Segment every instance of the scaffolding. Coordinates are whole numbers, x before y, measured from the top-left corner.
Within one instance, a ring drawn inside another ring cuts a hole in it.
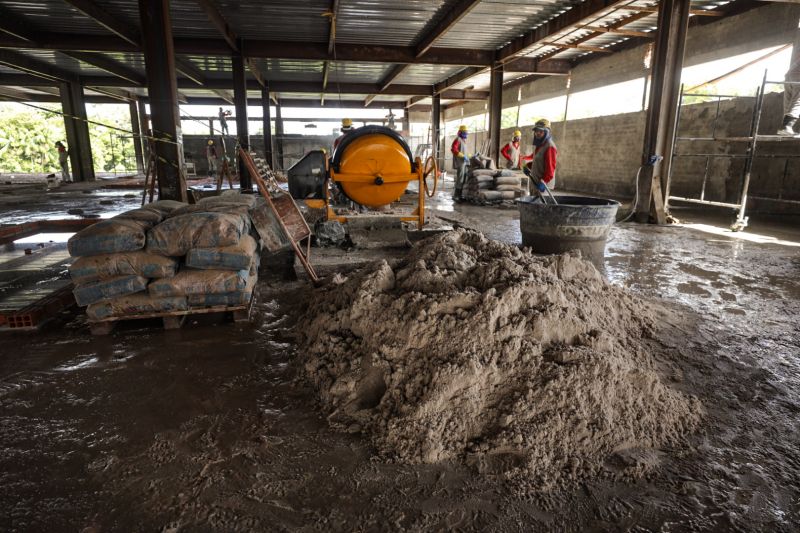
[[[768,85],[800,85],[800,82],[784,81],[768,81],[766,70],[761,85],[754,96],[745,97],[754,99],[753,111],[748,136],[717,136],[717,129],[722,99],[742,98],[738,95],[685,93],[683,85],[681,89],[672,151],[665,189],[665,209],[668,209],[671,202],[679,202],[729,208],[735,210],[736,218],[730,228],[734,231],[742,231],[747,225],[746,207],[754,159],[761,158],[786,159],[782,181],[784,184],[789,168],[789,160],[800,157],[800,153],[784,154],[758,154],[757,149],[762,142],[800,142],[800,135],[794,137],[758,134],[762,113],[765,90]],[[705,199],[711,160],[724,158],[745,160],[738,194],[735,202],[714,201]],[[698,98],[716,101],[716,112],[712,125],[711,135],[706,137],[678,137],[683,107],[687,98]],[[705,164],[699,199],[669,195],[675,160],[682,157],[705,158]],[[692,152],[678,153],[678,142],[696,143],[702,141],[739,144],[746,144],[745,152],[733,153],[724,153]],[[800,201],[781,199],[782,188],[777,198],[751,197],[757,199],[763,199],[800,205]]]

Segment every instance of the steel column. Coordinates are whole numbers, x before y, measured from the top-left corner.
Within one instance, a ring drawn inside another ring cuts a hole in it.
[[[148,137],[150,136],[150,128],[146,105],[142,100],[137,100],[138,108],[138,114],[140,122],[140,133],[142,136],[141,140],[143,151],[143,158],[145,161],[149,160],[150,154],[150,146]]]
[[[276,105],[276,142],[277,160],[278,168],[284,169],[283,139],[284,131],[284,126],[282,118],[282,106],[281,101],[279,98]]]
[[[432,153],[440,169],[444,169],[444,160],[440,160],[440,141],[441,119],[441,98],[439,94],[435,94],[432,98],[431,123],[432,125],[432,136],[431,140],[432,144]]]
[[[59,85],[60,95],[64,117],[71,169],[74,181],[94,181],[95,177],[83,89],[78,83],[65,82]]]
[[[496,162],[500,154],[500,136],[502,112],[502,98],[503,68],[502,64],[496,64],[491,68],[490,89],[489,123],[489,132],[490,144],[488,156]]]
[[[643,166],[639,179],[639,194],[636,207],[636,221],[646,223],[650,218],[652,208],[656,223],[662,224],[666,222],[664,199],[662,191],[666,184],[661,182],[669,173],[680,94],[680,81],[683,64],[689,14],[690,0],[663,0],[659,3],[658,20],[658,28],[654,45],[650,90],[642,157]],[[651,164],[654,156],[663,157],[662,161]]]
[[[275,163],[273,155],[271,121],[271,109],[269,83],[267,82],[262,88],[262,108],[263,132],[265,159],[271,168],[275,169]]]
[[[133,140],[137,170],[138,173],[144,173],[145,171],[142,140],[141,133],[141,127],[138,110],[138,102],[132,99],[129,103],[130,117],[133,136],[132,142]]]
[[[139,9],[143,40],[143,51],[145,60],[150,108],[151,134],[155,141],[156,163],[160,199],[187,201],[186,183],[183,168],[184,160],[178,101],[174,49],[168,0],[139,0]]]
[[[239,54],[232,55],[232,68],[234,92],[235,117],[236,123],[238,144],[245,150],[249,152],[249,135],[247,109],[247,99],[246,72],[244,58]],[[242,191],[252,191],[252,180],[248,170],[243,160],[237,157],[240,180],[240,187]]]

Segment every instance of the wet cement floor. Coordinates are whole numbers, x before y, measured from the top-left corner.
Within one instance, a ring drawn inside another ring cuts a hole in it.
[[[9,531],[606,531],[791,531],[800,528],[800,435],[797,428],[800,415],[800,247],[784,233],[782,243],[756,242],[692,227],[661,227],[624,224],[613,227],[603,268],[610,281],[646,297],[659,299],[675,310],[653,342],[672,351],[681,371],[671,377],[673,386],[699,395],[709,413],[706,427],[693,440],[693,450],[669,451],[658,472],[634,484],[599,481],[559,493],[520,494],[497,479],[454,464],[411,466],[378,461],[362,437],[332,431],[316,409],[312,392],[295,380],[293,317],[309,300],[303,273],[292,283],[266,274],[260,281],[261,295],[251,324],[237,325],[206,318],[176,331],[161,331],[156,324],[133,323],[107,337],[91,337],[81,315],[66,316],[64,325],[36,335],[1,338],[0,361],[0,528]],[[451,204],[444,198],[433,205],[439,214],[508,242],[519,242],[515,210]],[[348,269],[383,252],[345,253],[341,261]],[[321,273],[330,274],[339,269],[334,253],[326,249]]]

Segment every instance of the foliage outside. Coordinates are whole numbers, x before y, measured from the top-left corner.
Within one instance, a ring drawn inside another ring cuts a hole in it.
[[[11,173],[59,173],[60,169],[55,142],[60,140],[66,145],[64,119],[61,114],[15,104],[0,104],[0,172]],[[94,166],[97,171],[120,172],[128,171],[136,168],[133,142],[128,133],[89,123],[89,130]],[[88,119],[125,130],[131,129],[128,105],[87,105]],[[35,105],[59,111],[60,105]]]

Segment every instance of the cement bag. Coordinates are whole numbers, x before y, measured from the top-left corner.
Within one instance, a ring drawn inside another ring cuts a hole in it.
[[[206,212],[216,212],[234,214],[238,214],[243,216],[247,216],[249,211],[247,205],[231,204],[213,204],[209,205],[203,204],[195,204],[191,205],[185,205],[171,212],[166,218],[171,218],[191,213]]]
[[[470,172],[471,176],[476,177],[487,177],[491,179],[493,179],[494,175],[494,171],[487,169],[477,169]]]
[[[77,304],[82,307],[105,300],[136,293],[144,290],[147,286],[147,279],[143,277],[134,275],[127,276],[119,276],[85,284],[77,285],[73,291]]]
[[[138,293],[92,304],[86,308],[86,315],[93,320],[100,320],[112,317],[125,317],[135,315],[187,310],[188,306],[186,297],[177,297],[155,298],[146,293]]]
[[[189,307],[229,306],[245,305],[250,302],[257,279],[257,274],[251,273],[248,277],[245,288],[241,291],[215,294],[195,294],[187,296]]]
[[[500,200],[503,199],[503,195],[504,193],[500,191],[487,190],[479,192],[479,197],[481,200],[490,201]]]
[[[164,278],[151,281],[148,287],[149,294],[154,297],[178,296],[202,294],[217,294],[241,291],[245,289],[249,274],[249,268],[238,271],[224,270],[200,270],[186,269],[182,270],[175,276],[171,278]]]
[[[102,279],[124,275],[136,275],[148,278],[160,278],[174,276],[177,271],[178,264],[175,259],[155,254],[151,254],[144,251],[129,252],[83,257],[78,259],[70,265],[69,270],[71,278],[76,284],[88,283]]]
[[[291,247],[291,242],[280,224],[276,215],[263,198],[259,198],[254,207],[249,210],[249,213],[252,225],[260,238],[262,247],[272,253]]]
[[[112,218],[117,219],[126,219],[135,220],[147,224],[150,228],[161,222],[164,218],[164,214],[158,210],[145,207],[124,212]]]
[[[501,191],[502,197],[502,199],[506,200],[509,199],[513,199],[517,197],[522,196],[522,192],[518,190],[512,190],[510,191]]]
[[[495,177],[519,177],[518,173],[510,169],[503,169],[495,173]]]
[[[147,251],[161,255],[177,257],[186,255],[191,248],[208,248],[229,246],[238,243],[249,230],[249,217],[225,213],[209,212],[199,212],[182,215],[167,219],[147,232]]]
[[[243,194],[236,192],[231,193],[227,192],[222,194],[223,195],[206,197],[201,199],[196,204],[207,207],[217,205],[245,205],[248,209],[254,206],[258,197],[252,194]]]
[[[177,209],[181,208],[187,205],[186,203],[173,200],[160,200],[151,203],[144,206],[147,208],[156,210],[162,213],[165,217]]]
[[[146,223],[128,219],[114,218],[98,222],[80,231],[70,238],[68,242],[68,249],[71,256],[77,257],[135,251],[142,249],[146,242],[146,232],[149,227]]]
[[[517,187],[520,185],[520,181],[519,177],[497,177],[496,180],[497,185],[512,185]]]
[[[500,191],[516,191],[520,189],[521,188],[517,185],[512,185],[505,184],[501,185],[498,185],[495,189],[495,190]]]
[[[244,235],[239,243],[230,246],[218,248],[194,248],[189,251],[186,257],[186,265],[191,268],[204,269],[237,270],[241,270],[250,266],[257,251],[257,244],[254,238],[249,235]]]
[[[484,182],[493,183],[494,179],[491,175],[483,174],[484,175],[479,175],[473,178],[478,182]]]

